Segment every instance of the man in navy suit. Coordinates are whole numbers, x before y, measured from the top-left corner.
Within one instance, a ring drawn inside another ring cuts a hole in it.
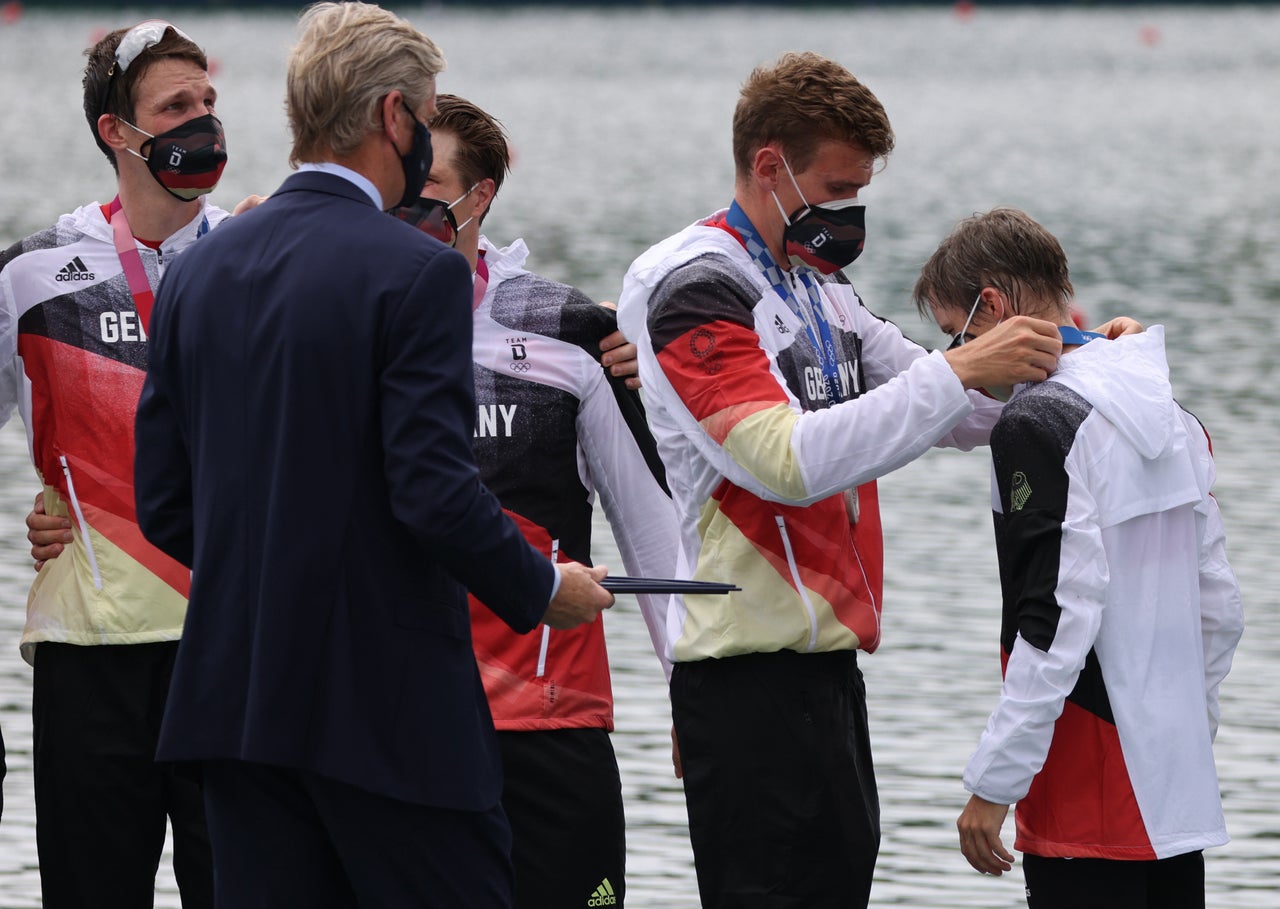
[[[601,568],[552,564],[527,544],[479,480],[470,444],[476,414],[471,375],[471,274],[464,257],[382,211],[417,195],[430,167],[429,120],[443,59],[434,44],[402,19],[373,5],[322,3],[308,10],[288,67],[288,110],[298,170],[268,201],[213,233],[171,268],[152,312],[148,375],[138,407],[136,478],[139,523],[149,540],[194,570],[190,604],[160,737],[159,760],[199,762],[203,771],[219,907],[335,906],[506,907],[511,902],[510,831],[499,804],[501,772],[492,723],[471,647],[466,587],[518,631],[590,621],[612,602]]]

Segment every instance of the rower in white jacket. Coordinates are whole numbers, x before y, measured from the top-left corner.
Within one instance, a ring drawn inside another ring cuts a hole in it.
[[[1049,318],[1060,324],[1065,353],[1049,381],[1019,388],[992,431],[992,499],[1003,596],[1002,653],[1006,672],[1000,699],[963,776],[972,797],[959,822],[963,852],[977,870],[998,874],[1010,867],[998,831],[1010,804],[1017,802],[1015,848],[1025,853],[1024,867],[1031,907],[1100,905],[1124,891],[1124,906],[1204,907],[1202,849],[1227,842],[1212,749],[1218,725],[1218,692],[1243,629],[1240,590],[1225,554],[1223,525],[1211,489],[1215,475],[1209,440],[1203,426],[1173,399],[1161,326],[1111,341],[1073,328],[1068,307],[1072,292],[1062,248],[1050,234],[1020,211],[1001,209],[963,221],[926,266],[916,289],[917,300],[949,334],[963,322],[956,340],[979,336],[1012,312]]]

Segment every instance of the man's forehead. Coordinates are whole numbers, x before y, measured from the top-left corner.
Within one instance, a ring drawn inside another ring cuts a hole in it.
[[[824,176],[836,176],[853,174],[864,175],[869,178],[873,171],[875,162],[874,156],[860,145],[839,140],[825,139],[820,142],[810,163],[810,169]]]
[[[431,128],[433,155],[432,178],[437,179],[446,179],[458,177],[457,159],[459,148],[459,142],[456,135],[452,131],[442,128]]]
[[[935,322],[941,331],[946,334],[953,334],[958,331],[963,322],[963,315],[962,313],[960,321],[956,321],[951,310],[942,308],[936,304],[930,304],[930,310],[933,316]]]
[[[135,96],[138,101],[142,101],[144,97],[156,99],[168,96],[178,96],[186,92],[209,92],[213,87],[207,71],[194,61],[178,58],[168,58],[154,62],[148,67],[134,87]]]

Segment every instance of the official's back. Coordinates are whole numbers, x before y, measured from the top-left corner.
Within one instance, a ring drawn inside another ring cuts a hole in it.
[[[153,320],[151,373],[139,412],[167,397],[190,460],[191,539],[168,530],[182,522],[152,521],[143,526],[159,545],[194,565],[192,599],[159,753],[166,759],[226,757],[309,769],[406,800],[462,808],[486,807],[497,799],[499,783],[490,722],[472,655],[463,581],[528,629],[539,615],[526,615],[530,580],[547,575],[478,480],[469,445],[475,410],[470,378],[470,273],[464,258],[378,210],[358,188],[337,176],[305,172],[294,176],[269,201],[210,235],[164,282]],[[150,429],[139,419],[140,451]],[[452,690],[447,699],[432,696],[443,684]]]

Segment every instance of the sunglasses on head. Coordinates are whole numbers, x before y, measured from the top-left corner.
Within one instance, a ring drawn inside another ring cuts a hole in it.
[[[135,26],[123,36],[116,50],[112,74],[117,70],[124,73],[141,53],[160,42],[167,31],[171,30],[179,37],[191,40],[184,32],[167,21],[159,20],[149,20]]]
[[[389,214],[416,227],[436,239],[450,246],[456,245],[459,228],[452,209],[472,192],[480,183],[476,183],[451,203],[432,198],[420,198],[409,206],[398,206],[389,210]]]
[[[172,24],[163,20],[147,20],[133,27],[121,39],[117,47],[112,65],[109,70],[104,95],[104,108],[110,96],[110,90],[116,74],[126,72],[129,68],[143,52],[160,43],[168,31],[172,31],[178,36],[190,41],[189,36]]]

